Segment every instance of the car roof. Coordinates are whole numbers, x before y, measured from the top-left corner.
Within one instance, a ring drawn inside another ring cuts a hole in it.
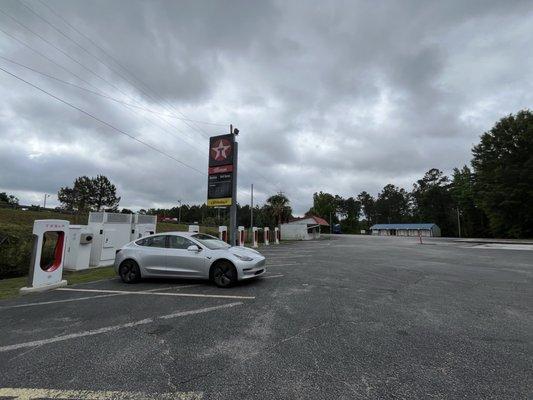
[[[200,233],[198,232],[191,232],[175,231],[171,231],[169,232],[161,232],[153,234],[155,235],[174,235],[185,236],[189,236],[189,237]]]

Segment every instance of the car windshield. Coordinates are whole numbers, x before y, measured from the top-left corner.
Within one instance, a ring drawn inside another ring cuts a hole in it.
[[[229,248],[231,246],[223,241],[213,236],[205,234],[197,234],[192,236],[192,237],[203,245],[212,250]]]

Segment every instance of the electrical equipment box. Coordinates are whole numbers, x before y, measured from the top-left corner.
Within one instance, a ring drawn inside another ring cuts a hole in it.
[[[142,237],[148,236],[156,233],[157,219],[157,215],[148,215],[134,214],[131,229],[131,241],[138,239]]]
[[[67,235],[67,242],[66,247],[64,269],[69,270],[83,270],[89,268],[90,257],[93,238],[93,234],[87,225],[70,225]]]
[[[94,267],[111,265],[114,263],[116,251],[131,241],[132,218],[132,214],[113,213],[101,212],[91,212],[89,215],[89,228],[93,236],[93,241],[90,254],[90,266]]]

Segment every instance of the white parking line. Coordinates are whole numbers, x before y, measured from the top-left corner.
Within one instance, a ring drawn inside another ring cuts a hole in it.
[[[142,295],[165,296],[192,297],[211,298],[234,299],[255,299],[255,296],[246,296],[224,295],[195,294],[191,293],[161,293],[146,291],[127,291],[96,289],[86,289],[64,288],[59,288],[55,290],[62,291],[89,292],[98,293],[106,293],[129,294]]]
[[[155,322],[155,319],[168,319],[198,314],[226,308],[230,308],[238,305],[242,305],[242,302],[235,302],[222,305],[210,307],[187,311],[183,311],[161,316],[154,318],[149,318],[133,322],[117,325],[105,327],[97,329],[59,336],[46,339],[9,345],[0,347],[0,352],[4,352],[23,348],[32,347],[78,338],[106,333],[136,326],[149,324]]]
[[[281,274],[277,275],[275,275],[263,276],[262,279],[278,278],[285,276]]]
[[[271,260],[286,259],[291,259],[304,258],[307,256],[271,256],[267,257],[267,260]]]
[[[10,306],[0,306],[0,309],[6,309],[19,308],[33,306],[38,306],[51,304],[71,302],[87,300],[125,295],[130,293],[115,293],[111,294],[107,294],[94,296],[81,297],[77,298],[57,300],[38,302],[22,304]],[[146,292],[150,292],[167,290],[188,288],[193,287],[202,286],[199,284],[194,284],[192,285],[188,285],[174,286],[161,288],[157,288],[146,290]]]
[[[159,399],[192,400],[198,400],[203,398],[202,392],[182,392],[164,393],[155,395],[138,392],[104,391],[74,390],[41,389],[29,388],[0,388],[0,398],[4,397],[21,400],[45,399],[64,399],[105,400],[109,399],[132,400],[155,400]]]
[[[266,265],[267,269],[269,267],[274,267],[287,266],[300,265],[296,263],[285,263],[283,264],[274,264]]]

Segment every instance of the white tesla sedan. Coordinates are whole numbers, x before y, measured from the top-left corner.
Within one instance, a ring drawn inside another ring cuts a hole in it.
[[[257,277],[262,275],[266,272],[265,259],[258,251],[244,247],[233,247],[215,237],[199,233],[175,232],[167,232],[141,238],[127,244],[117,251],[114,267],[117,273],[125,283],[134,283],[146,277],[196,278],[208,279],[214,282],[219,287],[229,287],[238,281]]]

